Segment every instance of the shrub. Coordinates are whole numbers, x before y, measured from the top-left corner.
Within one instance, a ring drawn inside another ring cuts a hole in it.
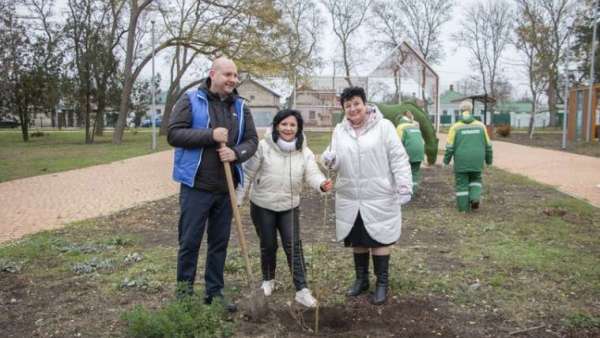
[[[497,125],[495,133],[498,135],[502,137],[508,137],[510,134],[511,130],[511,126],[508,124],[505,124],[501,125]]]
[[[127,322],[127,336],[134,337],[218,337],[231,336],[233,333],[233,324],[225,320],[225,310],[219,302],[215,302],[211,305],[205,305],[199,296],[193,296],[171,302],[161,309],[154,311],[150,311],[138,305],[130,311],[123,314],[122,319]]]
[[[45,133],[41,131],[38,131],[30,133],[30,135],[32,138],[39,137],[44,137],[45,135]]]

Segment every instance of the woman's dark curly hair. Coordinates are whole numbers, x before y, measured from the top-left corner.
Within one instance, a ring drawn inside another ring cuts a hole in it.
[[[366,95],[364,90],[362,87],[358,87],[354,86],[355,87],[346,87],[341,94],[340,98],[340,102],[343,109],[344,103],[344,102],[352,98],[353,97],[359,97],[362,99],[363,103],[366,103]]]
[[[272,138],[275,143],[277,143],[279,136],[279,132],[277,131],[277,127],[281,122],[283,120],[290,116],[294,116],[296,118],[298,127],[296,135],[296,149],[301,151],[304,139],[303,132],[303,119],[299,111],[290,109],[286,109],[280,111],[274,116],[272,124]]]

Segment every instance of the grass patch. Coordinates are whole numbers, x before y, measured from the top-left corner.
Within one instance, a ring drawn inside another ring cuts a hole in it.
[[[112,145],[112,132],[105,132],[105,136],[95,136],[95,144],[85,144],[85,134],[80,131],[52,131],[46,132],[40,137],[31,138],[29,142],[23,142],[20,133],[5,131],[0,131],[0,182],[22,178],[82,168],[116,161],[152,153],[151,146],[151,133],[147,131],[137,131],[133,130],[125,132],[122,145]],[[307,132],[308,144],[315,154],[322,153],[330,141],[330,133],[318,132]],[[158,151],[171,149],[164,136],[157,137],[157,147]]]
[[[226,316],[224,308],[216,302],[211,305],[204,305],[202,300],[198,297],[189,297],[179,301],[173,301],[167,304],[161,309],[152,311],[139,306],[134,307],[131,311],[125,313],[122,318],[127,322],[127,335],[132,337],[224,337],[233,335],[233,327],[232,323],[225,320]]]
[[[581,313],[578,313],[567,316],[564,320],[567,326],[578,328],[600,328],[600,317],[592,316],[585,314]]]
[[[315,155],[320,154],[325,150],[329,143],[331,139],[331,132],[306,132],[307,139],[308,139],[307,143],[308,147],[312,150]]]
[[[55,231],[43,231],[29,236],[14,242],[9,242],[0,246],[0,257],[11,260],[26,262],[36,260],[43,260],[58,255],[60,250],[57,248],[64,245],[67,243],[60,234]]]
[[[23,142],[20,133],[1,131],[0,136],[0,182],[39,175],[58,172],[112,162],[152,153],[151,146],[151,133],[126,131],[123,137],[123,143],[119,145],[112,145],[112,132],[105,132],[105,136],[96,136],[94,144],[85,144],[85,136],[83,131],[65,131],[45,132],[43,136],[31,138],[29,142]],[[157,137],[157,147],[159,151],[170,149],[165,137]]]

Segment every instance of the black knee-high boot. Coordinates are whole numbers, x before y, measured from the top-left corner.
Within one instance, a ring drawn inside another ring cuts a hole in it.
[[[389,264],[390,255],[380,256],[373,255],[374,272],[377,278],[376,287],[375,291],[371,299],[371,303],[377,305],[385,303],[387,296],[388,286]]]
[[[354,253],[354,260],[356,276],[354,283],[347,293],[348,296],[356,296],[369,289],[369,275],[368,271],[369,267],[369,252],[365,253]]]

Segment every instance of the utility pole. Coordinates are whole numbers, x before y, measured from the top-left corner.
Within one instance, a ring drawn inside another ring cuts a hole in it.
[[[152,78],[151,82],[152,96],[152,102],[151,106],[152,112],[151,116],[152,122],[152,150],[156,150],[156,101],[155,96],[156,92],[155,79],[155,21],[153,20],[151,21],[152,29]]]
[[[567,144],[567,128],[568,100],[569,94],[568,90],[569,82],[569,72],[570,54],[571,56],[570,49],[570,44],[568,44],[567,55],[565,63],[565,79],[564,94],[563,103],[564,101],[563,117],[562,144],[561,148],[566,150]]]
[[[598,0],[593,3],[594,8],[593,15],[593,35],[591,47],[590,72],[589,84],[588,101],[588,113],[586,133],[586,142],[590,142],[592,137],[592,96],[594,93],[593,86],[594,88],[594,66],[596,46],[597,26],[597,18],[598,4]]]

